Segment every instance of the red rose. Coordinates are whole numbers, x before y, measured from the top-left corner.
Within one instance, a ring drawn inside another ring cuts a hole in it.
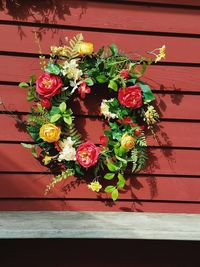
[[[44,98],[48,98],[60,93],[62,85],[62,81],[60,77],[59,76],[47,73],[43,73],[36,81],[36,89],[37,93],[43,97]]]
[[[128,71],[129,70],[123,69],[122,68],[120,75],[122,78],[127,79],[131,76],[130,75]]]
[[[82,143],[78,148],[76,152],[76,158],[79,164],[84,167],[87,168],[91,166],[94,166],[97,162],[100,151],[99,147],[96,146],[92,143],[88,141],[89,142]]]
[[[118,99],[121,104],[122,105],[129,108],[133,108],[135,109],[141,107],[143,103],[142,100],[142,93],[141,89],[139,85],[133,85],[135,86],[131,86],[124,88],[126,89],[120,88],[118,94]]]
[[[105,147],[107,146],[108,138],[106,136],[102,135],[103,136],[100,136],[99,140],[101,145]]]
[[[51,106],[51,101],[47,98],[42,98],[40,101],[40,102],[42,106],[43,107],[47,109],[49,109]]]

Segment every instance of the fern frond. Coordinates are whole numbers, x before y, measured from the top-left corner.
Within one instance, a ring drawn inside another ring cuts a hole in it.
[[[74,147],[77,148],[82,142],[82,137],[80,133],[78,131],[73,123],[71,123],[73,124],[69,126],[65,124],[63,129],[64,135],[66,138],[70,136],[74,142]]]
[[[148,154],[147,156],[146,148],[142,147],[138,148],[137,147],[138,154],[137,167],[135,168],[135,172],[137,172],[144,168],[146,164],[146,160],[148,159]]]
[[[146,147],[147,146],[146,137],[145,139],[145,135],[143,132],[137,137],[136,141],[136,145],[138,145],[140,147]]]

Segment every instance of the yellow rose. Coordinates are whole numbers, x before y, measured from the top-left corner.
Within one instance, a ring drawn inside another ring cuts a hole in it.
[[[131,136],[126,133],[122,136],[121,141],[121,146],[126,149],[128,150],[132,149],[135,145],[135,141],[134,137]]]
[[[40,129],[39,135],[41,139],[42,138],[45,141],[50,143],[58,141],[60,139],[61,129],[55,125],[50,123],[46,124],[44,124]]]
[[[86,55],[90,55],[92,54],[94,50],[93,45],[93,43],[87,42],[82,42],[79,44],[79,48],[78,51],[80,56]]]

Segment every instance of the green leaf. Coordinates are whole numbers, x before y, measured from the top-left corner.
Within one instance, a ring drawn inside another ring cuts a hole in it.
[[[136,79],[130,79],[126,81],[126,85],[128,86],[135,85],[136,81]]]
[[[108,83],[108,88],[110,88],[115,91],[119,90],[118,89],[118,85],[114,80],[110,80],[109,85]]]
[[[69,117],[65,117],[63,118],[65,123],[69,125],[73,124],[72,123],[72,119],[69,115]]]
[[[50,120],[51,123],[53,123],[57,121],[61,118],[61,114],[56,114],[52,116]]]
[[[85,79],[86,84],[89,86],[93,86],[94,84],[94,80],[93,82],[92,78],[88,77],[90,78]]]
[[[31,86],[35,84],[36,78],[35,74],[34,76],[33,74],[31,77],[30,75],[29,82]]]
[[[51,117],[52,116],[56,114],[59,114],[60,112],[60,111],[59,107],[53,106],[52,107],[49,113]]]
[[[33,147],[32,150],[32,154],[35,158],[39,157],[37,156],[36,147]]]
[[[57,75],[60,73],[60,66],[57,64],[55,64],[51,61],[49,61],[48,65],[45,69],[45,71],[52,74]]]
[[[65,102],[62,102],[59,106],[60,111],[63,112],[66,110],[66,106],[67,107]]]
[[[29,84],[25,82],[20,82],[19,85],[20,88],[28,88],[29,86]]]
[[[106,173],[104,176],[104,178],[108,180],[112,180],[114,178],[115,174],[116,173]]]
[[[155,97],[151,90],[151,89],[148,85],[141,82],[139,82],[139,84],[142,90],[142,92],[144,99],[144,103],[148,103],[156,99],[155,98]]]
[[[37,103],[37,108],[40,113],[42,113],[44,110],[41,104],[39,103]]]
[[[103,74],[101,74],[96,77],[97,82],[101,83],[105,83],[107,80],[106,76]]]
[[[34,147],[34,145],[32,144],[25,143],[21,143],[22,146],[26,148],[30,148],[29,149]]]
[[[118,170],[119,168],[119,167],[109,162],[108,164],[107,162],[107,166],[110,171],[114,172]]]
[[[110,50],[112,54],[112,56],[117,56],[119,54],[117,46],[115,44],[111,44],[109,47]]]
[[[116,187],[109,185],[111,186],[108,186],[103,190],[107,193],[112,193],[116,188]]]
[[[111,196],[113,201],[116,201],[118,198],[118,190],[116,187],[116,189],[112,191]]]

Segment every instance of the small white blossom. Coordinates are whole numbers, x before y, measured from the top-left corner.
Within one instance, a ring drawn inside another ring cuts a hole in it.
[[[68,79],[73,79],[75,81],[79,79],[83,73],[82,74],[82,70],[78,69],[78,65],[76,61],[76,59],[73,59],[69,61],[70,62],[66,61],[65,61],[63,66],[63,70],[61,71],[64,76],[67,76]]]
[[[68,137],[68,138],[64,140],[64,141],[59,144],[63,150],[59,153],[58,161],[66,160],[67,161],[75,161],[76,159],[76,151],[74,147],[73,148],[74,142],[71,138],[72,137]]]
[[[113,102],[114,99],[113,98],[109,100],[104,99],[101,104],[100,109],[101,114],[102,114],[106,117],[104,118],[113,119],[118,118],[117,114],[113,113],[112,114],[109,110],[109,105],[107,104]]]

